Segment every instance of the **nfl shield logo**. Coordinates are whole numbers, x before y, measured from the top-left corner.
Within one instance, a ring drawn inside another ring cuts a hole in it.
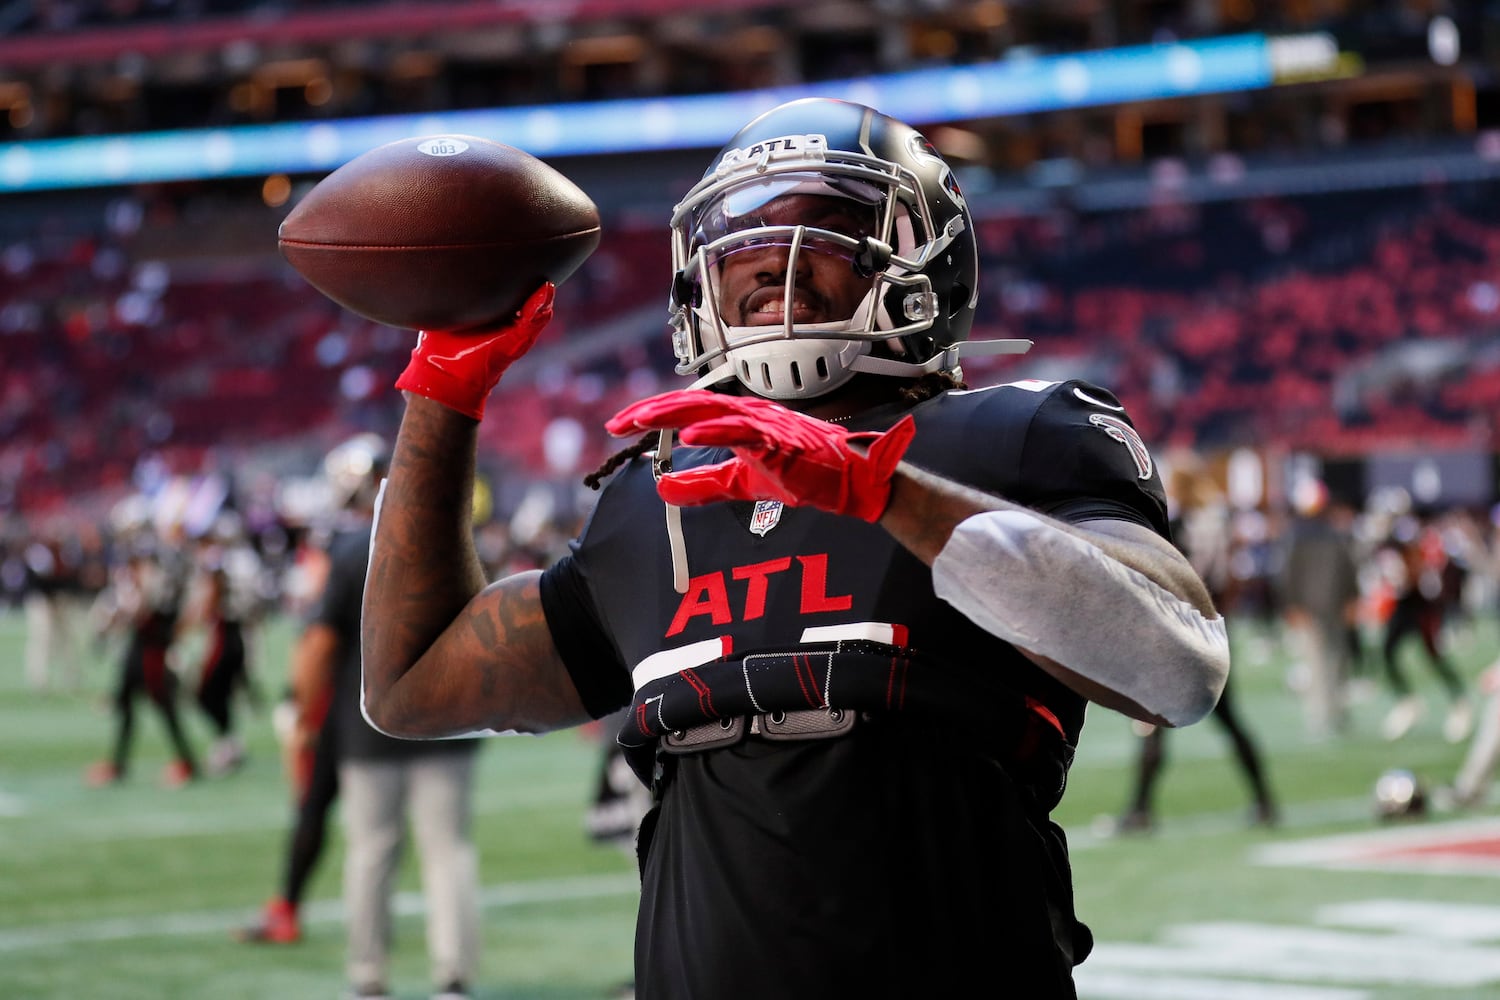
[[[750,522],[750,531],[758,536],[764,536],[779,523],[784,504],[778,500],[761,500],[756,502]]]

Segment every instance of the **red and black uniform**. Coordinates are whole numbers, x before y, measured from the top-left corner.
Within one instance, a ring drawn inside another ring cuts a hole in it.
[[[130,634],[120,665],[120,676],[114,699],[118,723],[111,761],[114,780],[123,780],[128,769],[134,736],[135,702],[141,693],[145,693],[160,714],[177,762],[189,776],[197,771],[196,759],[185,736],[176,707],[178,679],[167,661],[183,600],[184,573],[174,553],[161,553],[154,562],[140,570],[141,599],[130,626]]]
[[[637,938],[637,995],[643,999],[962,995],[1001,976],[1009,996],[1073,997],[1071,970],[1091,948],[1090,932],[1075,917],[1064,832],[1051,821],[1084,720],[1085,701],[934,595],[929,569],[878,526],[808,508],[722,503],[681,511],[691,585],[675,593],[662,503],[643,457],[610,482],[571,553],[544,573],[541,594],[551,631],[585,703],[597,718],[630,702],[632,716],[618,735],[660,800],[641,832],[642,899]],[[1086,383],[1033,381],[975,391],[952,391],[912,407],[918,433],[906,457],[910,463],[1068,521],[1123,518],[1169,534],[1161,480],[1115,397]],[[885,430],[905,409],[894,405],[855,417],[851,430]],[[687,448],[670,456],[677,470],[726,459],[724,450]]]
[[[1426,528],[1405,539],[1390,539],[1384,544],[1398,554],[1403,571],[1399,578],[1395,599],[1382,638],[1382,656],[1388,683],[1398,698],[1411,696],[1412,687],[1402,668],[1398,652],[1406,639],[1415,633],[1420,639],[1428,664],[1453,702],[1464,698],[1467,689],[1443,646],[1442,626],[1446,608],[1443,568],[1446,561],[1440,538],[1435,531]]]
[[[211,589],[208,599],[209,642],[200,667],[196,700],[211,721],[218,737],[230,737],[235,731],[233,701],[237,690],[250,690],[247,650],[241,612],[231,589],[234,585],[224,567],[216,567],[208,571],[208,585]]]

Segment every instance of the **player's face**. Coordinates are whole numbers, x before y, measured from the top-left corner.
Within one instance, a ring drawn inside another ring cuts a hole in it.
[[[724,319],[730,326],[780,326],[785,324],[786,283],[791,250],[785,239],[746,243],[719,258],[720,309]],[[848,249],[808,235],[797,253],[790,322],[797,324],[843,321],[851,318],[871,287],[869,278],[856,275]],[[766,226],[803,226],[828,230],[857,239],[871,235],[875,224],[875,209],[842,198],[795,193],[774,199],[750,214],[736,219],[736,229]]]

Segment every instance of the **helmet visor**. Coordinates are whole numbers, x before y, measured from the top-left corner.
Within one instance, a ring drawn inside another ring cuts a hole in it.
[[[881,185],[852,177],[811,172],[789,172],[748,179],[740,183],[726,186],[697,208],[691,229],[691,249],[714,244],[734,234],[749,230],[803,226],[848,237],[852,242],[883,236],[887,192]]]

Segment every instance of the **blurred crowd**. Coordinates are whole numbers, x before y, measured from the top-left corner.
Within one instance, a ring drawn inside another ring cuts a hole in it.
[[[1494,413],[1500,412],[1500,181],[1469,181],[1420,187],[1190,204],[1164,187],[1158,199],[1137,208],[1082,213],[1063,202],[1027,213],[979,208],[985,274],[975,336],[1029,336],[1037,345],[1025,357],[978,358],[965,365],[973,386],[1026,377],[1085,376],[1118,392],[1150,443],[1212,451],[1246,445],[1358,456],[1396,448],[1492,450]],[[269,210],[219,197],[143,194],[114,198],[94,217],[48,217],[0,250],[0,508],[32,515],[127,492],[145,462],[190,475],[216,462],[275,464],[275,451],[320,434],[325,445],[339,433],[393,428],[401,400],[389,387],[411,348],[411,335],[349,315],[305,284],[271,251]],[[611,220],[599,252],[559,292],[557,318],[495,398],[510,418],[483,426],[485,453],[508,465],[506,482],[584,473],[613,448],[601,425],[620,405],[675,382],[663,301],[669,279],[664,229],[635,220]],[[229,246],[215,256],[202,240],[206,227]],[[198,243],[173,242],[195,232]]]
[[[1215,448],[1255,441],[1335,455],[1421,443],[1425,447],[1474,443],[1487,448],[1500,395],[1500,220],[1493,181],[1292,197],[1274,196],[1206,203],[1182,200],[1165,179],[1154,204],[1131,211],[1080,213],[1062,202],[1049,212],[982,220],[989,309],[980,313],[1012,335],[1034,337],[1036,355],[1058,371],[1084,371],[1120,392],[1147,441]]]

